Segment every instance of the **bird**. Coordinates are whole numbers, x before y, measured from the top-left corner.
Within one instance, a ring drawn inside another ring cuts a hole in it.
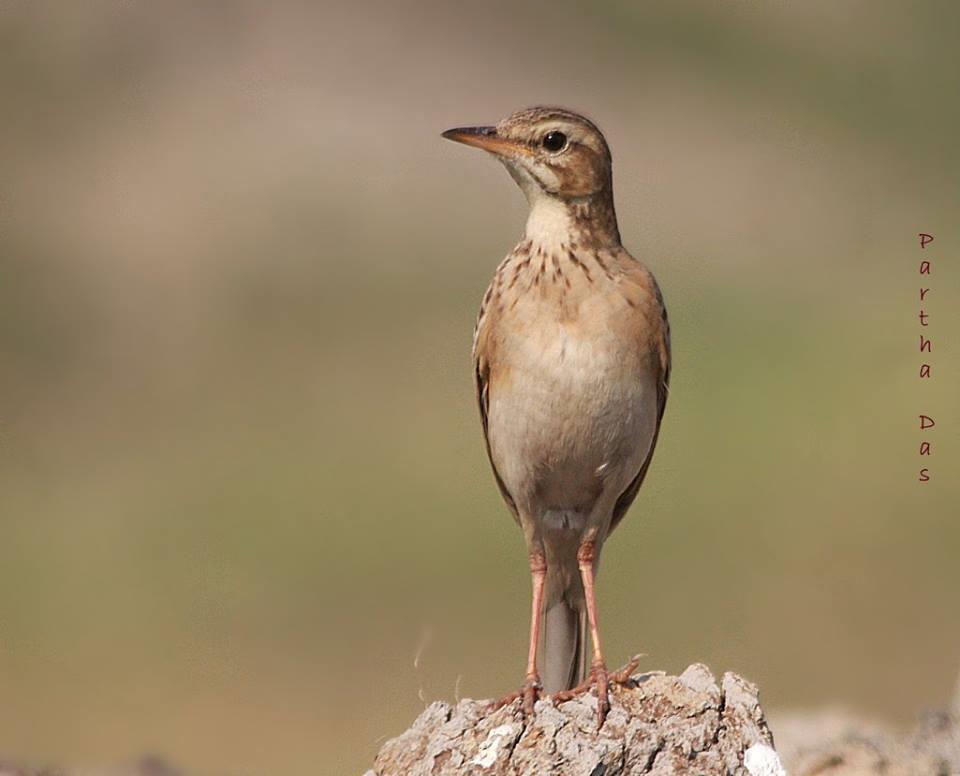
[[[563,108],[535,107],[517,111],[494,125],[457,127],[441,133],[447,139],[483,150],[502,162],[529,202],[524,236],[497,268],[481,302],[473,339],[474,376],[487,454],[502,497],[523,533],[532,581],[532,599],[526,676],[520,689],[502,702],[521,700],[522,712],[532,715],[537,700],[547,695],[561,701],[585,692],[595,692],[600,726],[610,708],[610,687],[627,683],[639,656],[619,672],[608,672],[598,626],[595,583],[602,547],[634,501],[650,467],[666,405],[671,367],[670,329],[663,296],[651,271],[623,247],[614,206],[611,151],[603,134],[590,119]]]

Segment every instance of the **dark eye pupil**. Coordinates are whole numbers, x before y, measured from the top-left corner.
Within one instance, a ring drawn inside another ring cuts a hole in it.
[[[544,136],[542,143],[545,148],[550,151],[559,151],[566,145],[567,139],[566,135],[564,133],[557,131],[551,131]]]

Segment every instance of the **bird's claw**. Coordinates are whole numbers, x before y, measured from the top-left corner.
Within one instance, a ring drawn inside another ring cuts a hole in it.
[[[596,687],[598,724],[598,729],[602,726],[610,709],[609,692],[609,686],[623,686],[631,684],[631,676],[641,662],[643,655],[635,655],[625,666],[613,673],[608,673],[604,661],[598,661],[593,664],[586,680],[572,689],[555,693],[552,697],[553,703],[561,703],[572,699]]]
[[[498,709],[515,702],[518,698],[522,699],[521,708],[525,716],[533,716],[535,704],[542,696],[542,685],[539,677],[536,673],[527,677],[524,683],[520,689],[505,696],[495,703],[494,708]]]

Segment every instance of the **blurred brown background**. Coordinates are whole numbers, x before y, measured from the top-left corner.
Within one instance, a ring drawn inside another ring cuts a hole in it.
[[[564,104],[596,118],[613,146],[620,226],[627,246],[658,273],[674,327],[675,375],[659,451],[642,496],[605,551],[599,594],[612,663],[644,650],[647,667],[677,671],[696,659],[752,677],[770,709],[840,702],[893,718],[945,702],[960,665],[958,475],[960,272],[958,267],[959,6],[944,2],[688,2],[281,3],[3,2],[0,8],[0,753],[36,761],[94,763],[153,749],[207,773],[361,773],[384,737],[399,733],[430,699],[504,694],[522,678],[529,585],[521,540],[488,474],[474,403],[469,354],[475,310],[493,268],[519,237],[526,212],[522,196],[499,165],[438,137],[450,125],[491,122],[530,103]],[[929,311],[935,379],[918,380],[919,230],[935,234]],[[918,484],[919,412],[936,417],[931,483]]]

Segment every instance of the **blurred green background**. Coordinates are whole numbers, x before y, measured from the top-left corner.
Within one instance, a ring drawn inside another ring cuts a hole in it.
[[[840,703],[898,720],[946,701],[960,665],[960,481],[958,475],[960,272],[956,265],[960,104],[960,5],[943,2],[711,2],[257,3],[0,2],[0,14],[0,754],[28,760],[94,764],[150,749],[208,773],[361,773],[384,738],[401,732],[429,700],[503,695],[522,679],[529,587],[523,545],[488,473],[474,402],[469,351],[476,307],[495,266],[521,235],[526,204],[498,164],[438,137],[447,126],[493,122],[523,105],[562,104],[593,116],[614,150],[618,210],[626,246],[657,272],[674,328],[674,380],[658,453],[642,495],[605,550],[599,594],[611,664],[643,650],[646,668],[679,671],[695,659],[751,677],[771,709]],[[935,234],[929,312],[934,380],[918,380],[919,231]],[[918,484],[919,413],[935,416],[931,483]]]

